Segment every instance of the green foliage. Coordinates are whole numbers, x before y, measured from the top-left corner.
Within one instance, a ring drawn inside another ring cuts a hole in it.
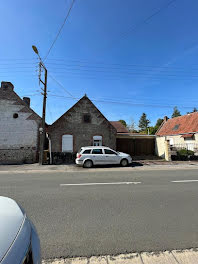
[[[141,131],[147,131],[148,126],[150,122],[149,118],[148,120],[147,117],[147,116],[144,112],[140,118],[139,123],[140,132]]]
[[[153,128],[153,126],[149,128],[150,132],[151,135],[155,135],[155,134],[161,125],[163,121],[163,119],[159,118],[157,121],[155,126]]]
[[[127,126],[126,121],[124,120],[119,120],[119,122],[121,122],[126,128]]]
[[[181,116],[181,114],[176,105],[173,110],[172,118],[176,117]]]
[[[178,156],[185,156],[192,155],[190,156],[194,155],[194,152],[190,150],[184,149],[179,150],[177,152]]]
[[[194,107],[192,112],[187,112],[187,114],[194,113],[194,112],[198,112],[197,108],[195,107]]]

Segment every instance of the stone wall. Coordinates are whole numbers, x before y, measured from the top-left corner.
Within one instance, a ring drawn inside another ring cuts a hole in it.
[[[48,129],[52,143],[52,152],[62,152],[62,136],[68,134],[73,135],[73,152],[77,152],[82,146],[88,146],[93,145],[93,136],[102,136],[103,141],[101,145],[107,146],[111,148],[116,149],[116,131],[115,129],[100,112],[92,103],[87,97],[84,97],[59,119],[55,123],[51,125]],[[84,123],[83,118],[84,114],[90,114],[90,123]]]
[[[25,149],[21,149],[21,148],[19,149],[0,149],[0,164],[17,164],[30,163],[34,163],[36,162],[38,158],[38,154],[35,150],[30,148]]]

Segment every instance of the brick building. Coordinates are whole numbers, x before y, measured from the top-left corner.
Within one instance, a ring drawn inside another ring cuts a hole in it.
[[[107,146],[111,148],[116,149],[116,129],[103,115],[90,100],[85,94],[73,107],[72,107],[50,126],[48,128],[48,132],[50,136],[52,148],[52,152],[67,152],[74,153],[78,151],[82,146],[98,145],[102,145]]]
[[[0,164],[7,164],[30,163],[34,163],[37,159],[39,139],[39,126],[41,119],[30,107],[30,100],[28,97],[24,97],[23,100],[14,92],[14,87],[12,83],[8,82],[1,82],[0,93]]]

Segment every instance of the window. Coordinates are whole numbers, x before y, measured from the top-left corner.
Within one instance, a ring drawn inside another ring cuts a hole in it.
[[[93,149],[92,152],[92,154],[103,154],[102,151],[102,149]]]
[[[13,116],[14,119],[18,118],[18,113],[14,113]]]
[[[117,153],[111,150],[107,149],[104,150],[105,154],[112,155],[117,155]]]
[[[102,146],[102,136],[94,136],[93,139],[93,146]]]
[[[62,138],[62,152],[67,152],[72,153],[73,151],[73,135],[63,135]]]
[[[174,143],[173,138],[169,138],[169,140],[168,138],[170,146],[172,146]]]
[[[88,114],[84,114],[83,118],[83,122],[86,123],[91,123],[91,116]]]
[[[90,154],[91,153],[91,149],[88,149],[86,150],[81,154]]]
[[[178,130],[178,129],[180,125],[181,124],[176,124],[178,125],[175,125],[173,129],[174,131]]]

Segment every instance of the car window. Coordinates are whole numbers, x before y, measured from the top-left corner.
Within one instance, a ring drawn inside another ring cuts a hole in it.
[[[92,154],[103,154],[102,149],[93,149],[92,152]]]
[[[88,149],[86,150],[81,154],[90,154],[91,153],[91,149]]]
[[[103,150],[105,151],[105,154],[116,155],[117,155],[117,153],[111,150],[107,149]]]

